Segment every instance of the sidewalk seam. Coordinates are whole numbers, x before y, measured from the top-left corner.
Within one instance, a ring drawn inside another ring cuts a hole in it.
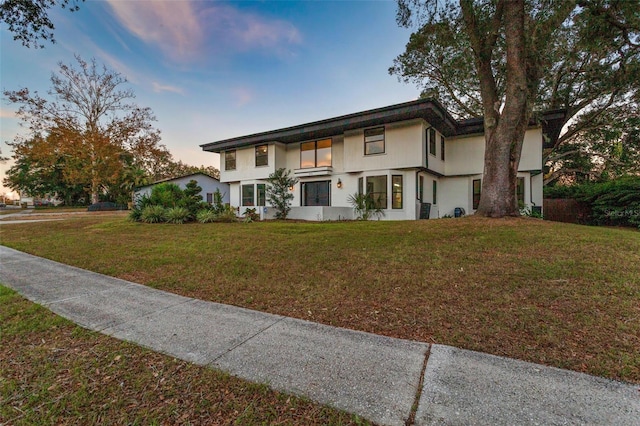
[[[283,316],[279,316],[281,317],[275,321],[267,326],[259,330],[242,341],[229,348],[223,353],[218,356],[209,362],[209,366],[215,363],[220,359],[228,354],[237,348],[243,345],[257,336],[263,333],[272,327],[286,319],[287,317]]]
[[[408,417],[405,422],[405,426],[411,426],[415,424],[415,417],[418,410],[423,388],[426,369],[432,345],[428,344],[425,354],[418,385],[415,396],[414,401],[412,405],[410,413]]]

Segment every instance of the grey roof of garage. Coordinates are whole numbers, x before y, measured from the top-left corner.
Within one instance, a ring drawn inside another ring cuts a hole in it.
[[[420,99],[417,100],[389,106],[341,116],[280,129],[222,140],[200,145],[204,151],[217,152],[248,146],[272,142],[291,143],[320,139],[338,135],[350,130],[372,127],[419,118],[423,119],[447,137],[459,135],[479,133],[483,132],[483,118],[458,121],[452,117],[438,101],[433,99]],[[561,118],[565,118],[561,110],[553,113],[561,113]],[[557,120],[559,116],[550,118]],[[543,128],[545,124],[543,120]]]

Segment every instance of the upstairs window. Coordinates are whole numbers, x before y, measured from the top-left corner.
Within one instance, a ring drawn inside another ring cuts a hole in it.
[[[365,155],[380,154],[385,152],[385,138],[384,127],[379,127],[381,128],[367,129],[364,131]]]
[[[268,145],[259,145],[255,147],[255,166],[267,166],[268,164]]]
[[[236,168],[236,152],[237,151],[234,150],[230,151],[225,151],[225,156],[224,154],[225,162],[225,170],[235,170]]]
[[[301,143],[300,148],[300,168],[329,167],[332,165],[332,154],[331,150],[332,146],[332,139],[325,139],[323,140]]]
[[[444,136],[441,136],[440,140],[441,150],[441,160],[444,161],[445,161],[445,140]]]
[[[477,180],[473,180],[473,202],[472,207],[475,211],[478,208],[481,194],[481,180],[479,179],[475,179]]]
[[[432,127],[428,129],[429,149],[429,153],[434,156],[436,155],[436,133],[435,129]]]

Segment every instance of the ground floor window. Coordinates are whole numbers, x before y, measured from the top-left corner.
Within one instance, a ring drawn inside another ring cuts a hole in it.
[[[525,204],[525,181],[524,177],[517,177],[516,195],[519,208],[524,208]]]
[[[481,180],[479,179],[475,179],[472,184],[473,188],[473,203],[472,207],[474,210],[478,208],[481,194]]]
[[[366,179],[366,184],[367,194],[372,196],[374,204],[376,208],[385,209],[387,208],[387,175],[382,175],[380,176],[368,176]]]
[[[392,209],[403,209],[403,175],[392,175]]]
[[[433,182],[432,189],[432,202],[435,206],[437,203],[437,181],[434,180]]]
[[[257,193],[257,206],[265,206],[266,204],[266,185],[264,184],[258,184],[256,185]]]
[[[301,184],[302,198],[302,206],[330,206],[330,181],[318,181],[316,182],[304,182]]]
[[[241,190],[242,194],[242,206],[254,206],[254,186],[253,184],[250,184],[246,185],[242,185]]]
[[[213,202],[213,193],[206,193],[206,201],[208,204],[212,204]]]

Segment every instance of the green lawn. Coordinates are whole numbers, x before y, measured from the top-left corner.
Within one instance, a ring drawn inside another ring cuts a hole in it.
[[[299,425],[356,425],[369,424],[354,416],[272,390],[263,385],[252,384],[219,372],[153,352],[79,327],[24,299],[5,287],[0,286],[0,424],[15,425],[57,425],[62,424],[111,425],[142,424],[174,425],[197,424],[239,425],[274,424]]]
[[[634,230],[588,227],[521,218],[498,220],[472,218],[403,222],[338,222],[322,223],[276,222],[223,224],[153,225],[127,222],[125,218],[108,216],[2,227],[2,244],[52,259],[184,295],[396,337],[447,344],[633,382],[640,382],[640,233]]]

